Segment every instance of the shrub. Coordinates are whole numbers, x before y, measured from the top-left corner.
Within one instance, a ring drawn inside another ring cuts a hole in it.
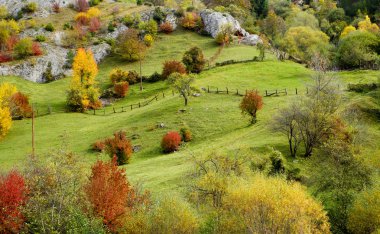
[[[100,2],[100,0],[90,0],[89,5],[91,6],[95,6],[99,4]]]
[[[60,7],[60,3],[58,2],[54,2],[52,5],[52,11],[56,13],[59,13],[61,11]]]
[[[182,24],[181,22],[182,27],[183,27],[190,30],[199,30],[201,27],[201,19],[199,15],[197,13],[193,12],[186,12],[183,19],[182,20]]]
[[[100,16],[101,12],[98,8],[94,7],[92,7],[86,12],[89,18],[98,18]]]
[[[164,20],[166,16],[164,12],[162,11],[160,7],[156,7],[153,13],[153,18],[156,22],[160,23]]]
[[[105,147],[105,142],[100,140],[98,141],[97,141],[93,144],[92,149],[97,152],[102,152],[104,151],[106,146]]]
[[[6,41],[6,49],[9,51],[13,51],[14,49],[14,48],[19,41],[19,37],[18,37],[14,35],[15,36],[10,36]]]
[[[21,59],[22,59],[28,56],[33,55],[33,43],[31,39],[29,38],[22,38],[15,46],[14,51],[17,57]]]
[[[166,34],[169,34],[173,32],[174,30],[172,24],[169,23],[169,22],[165,22],[161,24],[160,27],[160,31]]]
[[[147,33],[144,37],[144,41],[145,45],[149,47],[152,46],[152,45],[154,41],[154,39],[152,35],[148,34]]]
[[[52,63],[50,62],[48,62],[48,65],[42,76],[45,82],[48,83],[53,81],[54,79],[54,77],[52,73]]]
[[[157,72],[156,72],[152,74],[146,81],[150,83],[158,82],[158,81],[162,80],[162,78],[161,74],[160,74]]]
[[[98,32],[99,31],[101,27],[101,23],[99,19],[100,18],[91,18],[89,24],[89,31],[92,33]]]
[[[125,97],[129,89],[129,85],[128,82],[122,81],[124,82],[121,82],[114,84],[114,91],[117,96],[118,97],[122,98]]]
[[[11,55],[3,53],[0,53],[0,63],[8,62],[13,60]]]
[[[78,24],[83,25],[88,25],[90,20],[88,14],[84,12],[80,12],[75,16],[75,20]]]
[[[206,62],[202,51],[199,47],[193,47],[184,54],[182,61],[186,67],[187,71],[190,73],[200,73],[204,68]]]
[[[114,133],[114,137],[105,140],[106,150],[106,151],[110,156],[111,158],[115,156],[117,160],[117,164],[119,165],[123,165],[129,163],[129,159],[131,158],[133,151],[132,146],[130,140],[127,139],[126,134],[125,132],[121,131]]]
[[[27,96],[20,92],[16,92],[18,93],[13,94],[11,98],[9,106],[10,106],[11,114],[13,118],[20,119],[25,117],[27,118],[32,116],[32,109],[29,103],[29,99]]]
[[[39,56],[43,54],[43,52],[41,48],[40,49],[40,44],[35,42],[33,42],[32,47],[32,54],[35,56]]]
[[[247,93],[247,94],[242,100],[240,104],[240,110],[241,108],[243,114],[247,114],[251,116],[251,124],[252,124],[256,123],[257,119],[257,111],[262,109],[263,105],[263,103],[262,96],[259,95],[257,91],[251,91]]]
[[[125,81],[129,78],[127,78],[129,73],[127,72],[129,71],[124,71],[118,68],[113,70],[112,70],[110,75],[110,79],[113,85],[114,84],[115,84],[122,81]]]
[[[139,74],[134,70],[132,70],[128,72],[128,75],[126,80],[129,84],[133,85],[131,84],[135,84],[139,82],[139,78],[140,78]]]
[[[138,6],[142,5],[143,0],[142,2],[142,0],[137,0],[137,5],[140,5]]]
[[[46,41],[46,37],[43,35],[38,35],[35,37],[35,41],[40,42],[45,42]]]
[[[22,209],[25,204],[27,200],[27,189],[26,185],[25,180],[21,174],[16,171],[11,171],[5,176],[0,176],[0,229],[4,233],[19,233],[24,223],[24,217],[22,213]]]
[[[167,79],[171,74],[175,73],[186,74],[186,69],[184,65],[180,62],[175,60],[170,60],[172,61],[166,61],[163,66],[162,77],[163,79]]]
[[[179,133],[174,131],[170,132],[168,132],[163,138],[161,144],[162,150],[163,148],[164,153],[170,153],[178,150],[181,142],[181,137]]]
[[[189,128],[185,127],[184,127],[180,129],[180,134],[181,132],[182,139],[184,142],[188,142],[192,141],[192,134]]]
[[[55,29],[52,23],[48,23],[44,28],[46,31],[53,32]]]
[[[34,13],[37,9],[38,8],[37,3],[33,2],[31,2],[29,3],[23,7],[23,11],[27,13]]]
[[[76,7],[77,11],[82,12],[87,12],[89,8],[89,4],[87,0],[77,0],[76,5]]]
[[[150,34],[154,36],[156,36],[158,31],[158,27],[157,22],[152,19],[147,22],[143,22],[143,21],[139,23],[139,29],[144,31],[148,34]]]

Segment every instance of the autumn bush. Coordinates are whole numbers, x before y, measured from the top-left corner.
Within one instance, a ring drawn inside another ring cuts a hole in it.
[[[137,30],[133,29],[130,28],[122,33],[118,36],[116,45],[114,47],[114,52],[119,55],[124,59],[129,62],[138,61],[144,58],[145,57],[146,47],[145,43],[139,39],[139,33]]]
[[[89,24],[89,31],[92,33],[98,32],[99,31],[101,27],[101,23],[99,18],[95,17],[97,18],[91,18]]]
[[[12,56],[9,54],[4,53],[0,53],[0,63],[8,62],[13,60]]]
[[[33,55],[33,41],[29,38],[23,38],[17,42],[14,48],[14,52],[17,58],[22,59],[27,57]]]
[[[164,62],[163,66],[162,77],[163,79],[167,79],[171,74],[176,73],[182,74],[186,74],[186,69],[184,65],[180,62],[175,60],[170,60],[172,61],[168,61]]]
[[[123,81],[126,81],[128,76],[128,71],[123,71],[122,69],[116,68],[118,69],[113,69],[110,74],[110,79],[113,84]]]
[[[32,47],[32,54],[35,56],[39,56],[43,54],[43,52],[41,48],[39,43],[35,42],[33,42]]]
[[[240,104],[240,108],[243,114],[246,114],[250,116],[251,118],[251,124],[252,124],[256,123],[257,119],[257,111],[261,110],[263,107],[263,103],[262,96],[259,95],[257,91],[249,91],[244,97],[241,102]]]
[[[123,165],[129,163],[129,161],[132,155],[133,151],[132,145],[129,139],[127,139],[126,134],[125,132],[121,131],[118,132],[114,133],[114,137],[106,139],[105,144],[106,148],[105,149],[111,158],[116,157],[118,166],[119,165]]]
[[[84,12],[88,11],[89,7],[89,4],[87,0],[77,0],[76,3],[76,9],[80,12]]]
[[[128,82],[122,81],[124,82],[121,82],[114,84],[114,91],[117,96],[121,98],[125,97],[129,89],[129,86]]]
[[[32,116],[32,108],[30,104],[29,103],[29,97],[24,94],[20,92],[16,92],[18,93],[13,94],[10,101],[10,108],[12,117],[18,119],[26,117],[27,118]]]
[[[104,151],[106,146],[104,141],[100,140],[96,141],[92,146],[92,149],[97,152],[102,152]]]
[[[188,127],[184,127],[180,129],[180,134],[181,132],[182,139],[184,142],[188,142],[192,141],[192,134],[189,128]]]
[[[202,24],[201,17],[195,12],[186,12],[183,18],[181,23],[182,27],[183,27],[190,30],[199,30],[201,27],[201,22]]]
[[[96,215],[102,218],[104,226],[107,226],[110,231],[115,232],[123,226],[123,217],[133,205],[134,198],[136,197],[136,193],[128,181],[125,173],[125,169],[118,168],[115,156],[112,161],[108,162],[98,161],[92,167],[92,172],[88,182],[85,186],[85,193],[92,205],[93,210]],[[129,200],[132,203],[128,204]]]
[[[164,152],[167,153],[171,153],[178,150],[180,146],[181,142],[181,136],[178,132],[172,131],[173,132],[168,132],[163,138],[161,144],[161,146]]]
[[[160,27],[160,31],[166,34],[171,34],[174,30],[172,25],[168,22],[165,22],[161,24]]]
[[[206,61],[203,54],[202,50],[198,47],[193,47],[184,53],[182,60],[183,64],[185,65],[188,72],[191,73],[200,73],[204,68]]]
[[[21,229],[24,224],[24,216],[22,212],[23,207],[27,200],[27,192],[28,192],[25,181],[23,177],[19,172],[15,171],[10,171],[6,176],[0,176],[0,233],[20,233]]]
[[[147,33],[144,37],[144,42],[147,47],[151,47],[153,45],[154,39],[152,35],[148,34]]]
[[[60,3],[58,2],[54,2],[52,5],[52,11],[55,13],[59,13],[61,10]]]

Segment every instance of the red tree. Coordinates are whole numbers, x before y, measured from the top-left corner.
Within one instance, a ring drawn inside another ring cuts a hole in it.
[[[172,73],[175,73],[186,74],[186,69],[184,65],[181,62],[174,60],[170,61],[166,61],[163,66],[162,77],[165,79],[169,77]]]
[[[27,96],[20,92],[16,92],[16,93],[12,95],[10,102],[10,107],[11,113],[13,118],[19,119],[24,117],[28,117],[27,118],[32,116],[32,108],[30,105],[28,96]]]
[[[135,190],[131,187],[126,178],[125,169],[118,168],[116,161],[116,157],[110,162],[97,161],[92,168],[92,173],[88,183],[85,187],[86,194],[93,207],[95,213],[103,219],[103,223],[112,231],[114,232],[121,228],[123,220],[122,218],[126,213],[130,207],[129,201],[134,200],[136,196]]]
[[[25,204],[27,197],[27,190],[24,179],[18,172],[12,170],[8,175],[4,177],[0,177],[0,233],[18,233],[20,230],[24,222],[24,217],[21,211],[21,207]]]
[[[130,158],[131,158],[133,151],[132,145],[130,141],[126,136],[126,132],[120,131],[115,133],[114,132],[114,137],[105,140],[106,151],[108,152],[111,157],[116,157],[118,166],[119,165],[123,165],[128,163]]]
[[[170,153],[175,151],[178,150],[181,142],[181,136],[178,132],[172,131],[173,132],[168,132],[163,138],[161,144],[161,146],[165,153]]]
[[[124,82],[121,82],[114,84],[114,90],[117,96],[122,98],[125,97],[129,89],[129,85],[128,82],[122,81]]]
[[[243,114],[247,114],[251,116],[251,124],[252,124],[256,123],[257,119],[257,111],[262,109],[263,105],[263,103],[262,96],[259,95],[257,91],[251,91],[247,93],[247,94],[242,100],[240,105],[240,109],[241,109]]]
[[[80,12],[87,12],[89,8],[89,4],[87,0],[77,0],[77,10]]]

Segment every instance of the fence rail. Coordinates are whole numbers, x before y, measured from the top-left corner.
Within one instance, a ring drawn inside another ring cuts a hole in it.
[[[300,89],[296,88],[292,89],[283,88],[285,89],[262,90],[260,91],[257,89],[234,89],[227,87],[223,88],[207,86],[207,88],[203,88],[204,91],[208,93],[223,94],[231,94],[240,96],[244,96],[250,91],[254,91],[258,92],[263,93],[264,97],[281,96],[286,96],[291,94],[298,95],[302,93]],[[306,88],[304,91],[305,95],[309,93],[309,90],[306,86]]]

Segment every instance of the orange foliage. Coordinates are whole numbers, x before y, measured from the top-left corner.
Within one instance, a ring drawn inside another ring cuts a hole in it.
[[[170,61],[166,61],[163,66],[162,77],[165,79],[169,77],[172,73],[175,73],[186,74],[186,69],[184,65],[181,62],[174,60]]]
[[[200,20],[200,16],[197,13],[193,12],[187,12],[184,17],[182,21],[182,25],[184,28],[193,30],[194,29],[198,26],[199,26],[198,24]]]
[[[166,34],[169,34],[173,32],[173,26],[168,22],[166,22],[160,25],[160,31],[161,31]]]
[[[126,133],[122,131],[118,132],[114,133],[114,137],[105,140],[106,150],[110,155],[112,157],[116,157],[118,166],[119,165],[123,165],[128,163],[130,158],[132,155],[133,151],[132,146],[130,140],[126,138]]]
[[[165,153],[170,153],[175,151],[178,150],[181,142],[181,136],[178,132],[172,131],[173,132],[168,132],[163,138],[161,144],[161,146]]]
[[[35,42],[32,44],[32,52],[34,56],[39,56],[43,54],[43,53],[40,47],[39,43]]]
[[[89,24],[89,31],[93,33],[94,33],[100,30],[101,26],[101,24],[99,18],[91,18]]]
[[[92,168],[92,173],[88,183],[85,187],[86,194],[93,207],[95,214],[102,218],[105,225],[113,232],[115,232],[123,226],[123,216],[127,214],[133,207],[138,200],[135,190],[131,186],[126,179],[125,169],[118,168],[116,161],[116,157],[110,162],[97,161]]]
[[[240,105],[240,109],[241,109],[243,114],[247,114],[251,116],[252,118],[251,122],[252,124],[256,122],[256,119],[257,111],[262,109],[263,105],[263,103],[262,96],[259,95],[257,91],[251,91],[247,93],[247,94],[242,100]]]
[[[0,177],[0,233],[18,233],[22,227],[24,221],[24,217],[21,211],[21,208],[25,203],[27,199],[27,190],[24,179],[18,172],[12,170],[8,175],[4,177]]]
[[[31,117],[32,113],[32,109],[29,103],[29,99],[27,96],[20,92],[15,92],[17,93],[13,94],[10,100],[10,107],[11,113],[13,118],[20,118],[27,117]]]
[[[114,84],[114,90],[117,96],[122,98],[125,97],[129,89],[129,85],[128,82],[124,82],[126,81],[122,82],[121,82]]]

